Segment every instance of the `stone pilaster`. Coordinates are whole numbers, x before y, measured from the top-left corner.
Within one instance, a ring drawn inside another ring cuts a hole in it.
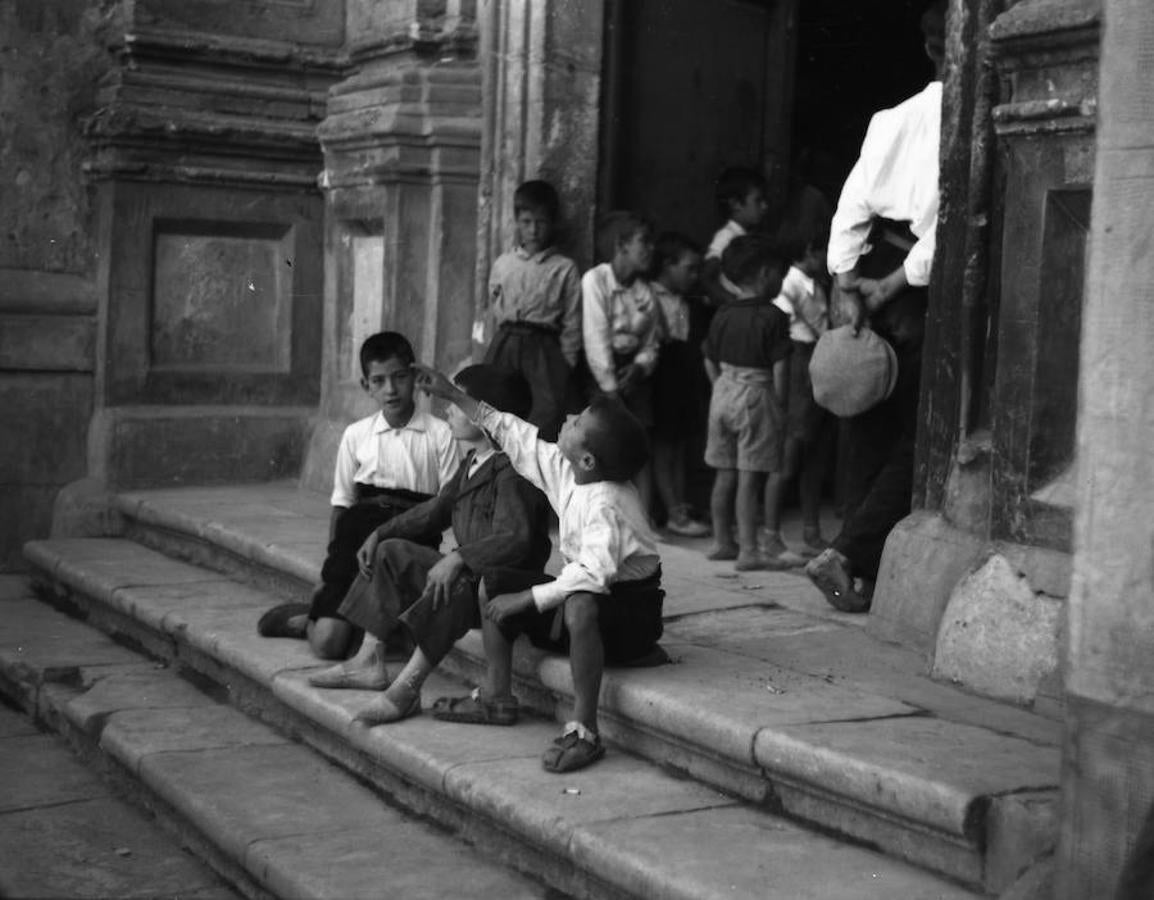
[[[372,410],[359,386],[358,348],[365,336],[385,328],[408,335],[422,361],[450,367],[469,356],[474,272],[476,267],[477,195],[481,133],[481,74],[476,57],[477,35],[473,3],[412,0],[384,3],[365,1],[349,5],[349,74],[329,91],[327,113],[318,131],[325,157],[321,184],[325,198],[325,305],[321,421],[314,432],[302,478],[304,485],[323,490],[330,484],[335,447],[345,423]]]
[[[481,170],[475,292],[477,317],[486,314],[488,271],[493,260],[513,244],[513,192],[520,181],[544,177],[560,191],[563,207],[562,246],[584,267],[593,262],[593,236],[600,145],[601,77],[605,10],[603,0],[576,3],[565,0],[480,0],[477,13],[480,26],[480,60],[483,71]]]
[[[1154,516],[1154,477],[1151,472],[1154,420],[1149,394],[1154,381],[1154,259],[1149,240],[1154,228],[1154,109],[1149,88],[1154,81],[1154,7],[1145,0],[1106,0],[1102,4],[1103,31],[1099,77],[1100,88],[1088,273],[1082,328],[1078,421],[1074,575],[1068,606],[1067,737],[1063,769],[1063,819],[1056,898],[1111,897],[1141,823],[1154,806]],[[1148,896],[1149,881],[1143,890],[1124,897]]]
[[[116,63],[100,88],[100,107],[87,123],[88,157],[85,169],[96,194],[99,306],[95,413],[89,433],[89,474],[114,487],[248,480],[290,475],[298,471],[319,392],[322,307],[322,201],[315,182],[322,161],[314,130],[324,110],[325,91],[339,74],[344,10],[339,0],[221,4],[204,0],[150,0],[126,5],[124,27],[111,41]]]

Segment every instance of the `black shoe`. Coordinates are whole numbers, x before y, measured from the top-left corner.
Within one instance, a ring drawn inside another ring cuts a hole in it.
[[[306,617],[310,610],[310,605],[302,603],[285,603],[274,607],[263,614],[258,621],[257,630],[260,635],[266,637],[283,637],[303,640],[307,638],[307,627],[306,623],[296,624],[291,621],[295,618]]]

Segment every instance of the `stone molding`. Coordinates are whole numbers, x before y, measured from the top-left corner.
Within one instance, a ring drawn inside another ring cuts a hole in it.
[[[256,186],[263,189],[314,190],[321,157],[315,131],[324,112],[326,91],[348,62],[340,52],[279,41],[142,29],[121,35],[111,49],[119,63],[101,88],[101,108],[87,121],[85,129],[91,152],[84,168],[89,178]]]

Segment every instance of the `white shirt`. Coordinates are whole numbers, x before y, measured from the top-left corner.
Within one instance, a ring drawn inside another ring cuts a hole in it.
[[[747,230],[731,218],[725,225],[716,232],[706,252],[706,259],[720,258],[728,245],[734,238],[747,234]]]
[[[655,574],[660,564],[656,541],[634,484],[604,481],[578,485],[572,466],[555,444],[539,440],[535,426],[481,403],[474,421],[493,436],[518,473],[542,490],[558,515],[560,550],[565,563],[556,580],[532,587],[534,603],[541,612],[559,606],[570,593],[581,592],[608,594],[614,582],[639,580]]]
[[[490,312],[496,324],[520,321],[557,328],[562,352],[571,367],[577,363],[581,347],[581,289],[576,263],[551,247],[532,255],[518,247],[496,258],[492,266],[489,279]]]
[[[651,375],[657,363],[659,343],[659,313],[656,299],[649,283],[639,278],[626,287],[619,283],[609,263],[603,263],[587,271],[582,279],[583,337],[587,360],[592,373],[602,391],[615,391],[618,387],[614,354],[631,355],[633,363],[637,364],[646,375]]]
[[[352,423],[345,430],[337,453],[331,505],[350,508],[356,501],[356,482],[382,488],[402,489],[434,495],[451,479],[459,463],[456,443],[446,422],[418,409],[406,424],[396,428],[390,426],[381,412]]]
[[[470,479],[480,468],[483,464],[498,451],[491,447],[482,451],[475,452],[472,459],[469,467],[466,473],[466,479]]]
[[[780,292],[773,303],[790,317],[790,339],[802,343],[815,343],[818,338],[828,327],[828,299],[823,288],[797,266],[791,266],[783,280]]]
[[[852,270],[868,250],[867,241],[872,220],[877,217],[909,222],[911,230],[918,240],[905,259],[904,268],[910,286],[928,285],[934,253],[939,200],[939,153],[942,83],[935,80],[919,93],[893,108],[876,113],[871,119],[858,160],[846,180],[832,221],[828,252],[829,271],[835,275]]]

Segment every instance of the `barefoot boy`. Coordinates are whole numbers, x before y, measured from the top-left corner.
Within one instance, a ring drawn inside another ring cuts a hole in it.
[[[416,408],[414,400],[414,352],[407,338],[396,332],[381,332],[368,337],[360,347],[361,385],[378,407],[377,412],[346,427],[336,456],[328,549],[321,573],[322,584],[314,592],[311,607],[283,603],[264,614],[257,626],[261,636],[307,638],[313,653],[323,660],[345,658],[356,631],[337,611],[358,570],[356,553],[372,529],[436,494],[457,469],[456,448],[446,422]]]
[[[758,551],[756,526],[759,498],[768,475],[780,471],[788,384],[787,364],[791,351],[788,317],[772,303],[780,288],[784,264],[778,245],[767,237],[748,235],[736,238],[726,250],[722,260],[724,274],[739,291],[739,296],[721,308],[713,319],[705,345],[706,371],[713,385],[710,407],[705,462],[716,471],[711,503],[715,543],[707,558],[723,560],[734,559],[737,571],[771,567]],[[735,545],[732,528],[735,496],[738,540]],[[766,494],[766,502],[777,499]]]
[[[543,494],[515,472],[506,456],[455,406],[449,408],[448,423],[465,457],[456,474],[438,496],[411,509],[375,529],[358,552],[362,572],[340,606],[340,615],[367,632],[364,644],[354,659],[311,676],[309,682],[319,687],[385,691],[356,718],[370,726],[400,720],[420,711],[420,686],[457,641],[471,628],[480,627],[478,594],[494,595],[527,587],[546,579],[543,571],[550,553],[548,504]],[[461,371],[454,381],[471,397],[516,415],[527,415],[533,403],[529,387],[521,375],[477,364]],[[396,680],[391,682],[384,655],[384,641],[399,626],[403,626],[417,647]],[[430,547],[451,524],[458,546],[445,556]]]
[[[482,628],[488,667],[484,686],[470,697],[442,698],[432,708],[436,718],[482,724],[512,724],[516,719],[517,704],[511,693],[512,643],[518,633],[526,633],[536,646],[569,651],[575,698],[574,718],[546,751],[541,762],[549,772],[568,772],[587,766],[605,755],[597,724],[598,698],[604,663],[633,661],[653,652],[662,633],[662,593],[656,542],[635,487],[628,482],[647,460],[645,429],[616,399],[598,397],[581,414],[567,418],[556,444],[539,441],[536,427],[473,399],[436,372],[421,368],[418,386],[457,405],[470,419],[491,434],[518,472],[543,490],[559,517],[560,547],[565,565],[556,579],[521,591],[492,597],[484,603]]]

